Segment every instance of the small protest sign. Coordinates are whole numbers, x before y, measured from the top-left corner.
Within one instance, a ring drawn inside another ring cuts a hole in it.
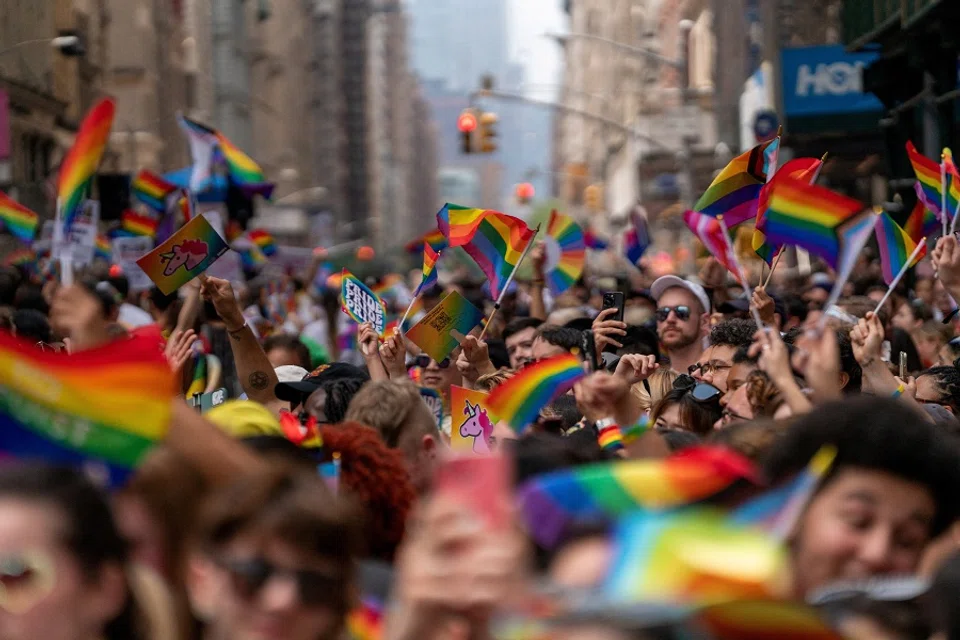
[[[383,302],[377,295],[355,276],[345,269],[342,273],[341,284],[341,306],[344,312],[353,320],[359,324],[370,321],[378,335],[383,336],[386,324],[386,312]]]
[[[406,333],[406,336],[438,363],[448,356],[471,331],[480,325],[483,319],[483,313],[458,292],[454,291],[446,296],[443,300]]]
[[[469,390],[452,384],[450,392],[451,438],[451,450],[485,455],[490,453],[489,442],[497,419],[487,407],[486,402],[489,394],[479,391]]]
[[[196,216],[155,249],[136,262],[164,294],[169,295],[188,282],[202,273],[221,256],[229,250],[227,244],[203,216]]]
[[[419,390],[422,398],[434,416],[438,429],[442,427],[444,411],[443,401],[438,391],[429,388],[421,387]]]
[[[153,239],[147,236],[119,237],[112,240],[112,262],[118,265],[128,280],[131,291],[136,292],[147,290],[152,286],[152,282],[148,275],[138,266],[137,261],[153,249]]]
[[[201,413],[205,412],[224,403],[228,398],[228,393],[226,388],[220,388],[210,392],[196,395],[187,399],[187,404],[192,408],[196,408],[199,401],[199,406]]]
[[[64,234],[63,224],[59,212],[53,228],[52,249],[53,258],[60,261],[67,260],[74,266],[79,267],[85,266],[93,261],[96,240],[100,215],[100,205],[98,201],[86,200],[71,227],[69,234]]]

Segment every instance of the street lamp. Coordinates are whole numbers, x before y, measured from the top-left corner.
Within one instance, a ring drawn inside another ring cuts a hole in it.
[[[584,33],[569,33],[565,34],[549,33],[544,33],[543,37],[554,39],[560,46],[565,46],[568,41],[574,39],[581,39],[601,42],[635,56],[646,57],[667,65],[679,68],[684,64],[683,60],[676,60],[668,58],[653,50],[634,46],[592,34]],[[688,20],[684,20],[680,23],[682,31],[684,23],[689,22],[692,28],[693,22]]]
[[[65,53],[74,48],[76,52],[71,55],[82,55],[83,50],[79,36],[75,35],[66,35],[56,37],[52,39],[46,38],[29,40],[20,42],[0,51],[0,56],[24,46],[41,43],[47,43],[53,48]]]

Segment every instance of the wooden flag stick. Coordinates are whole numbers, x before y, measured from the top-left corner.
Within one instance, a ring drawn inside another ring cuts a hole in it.
[[[770,282],[773,274],[776,268],[785,249],[782,246],[772,265],[770,272],[762,286],[765,291]]]

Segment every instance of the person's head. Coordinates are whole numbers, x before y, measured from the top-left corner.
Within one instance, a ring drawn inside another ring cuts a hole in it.
[[[121,273],[115,273],[108,276],[106,281],[110,283],[119,294],[121,298],[121,301],[127,301],[130,291],[129,281],[127,277]]]
[[[344,420],[349,406],[354,396],[368,382],[360,378],[350,377],[330,380],[325,382],[315,391],[310,395],[304,405],[306,412],[317,419],[319,424],[337,424]]]
[[[914,287],[916,298],[932,308],[934,300],[934,280],[931,278],[925,277],[916,279]]]
[[[939,366],[951,366],[960,356],[960,337],[955,337],[950,340],[939,349],[936,365]]]
[[[914,572],[927,543],[951,524],[960,514],[960,454],[955,440],[944,435],[943,431],[906,403],[882,397],[857,396],[816,407],[812,412],[797,418],[769,452],[764,465],[769,478],[776,485],[801,470],[821,447],[832,444],[836,449],[836,459],[789,539],[798,596],[834,582]]]
[[[840,358],[841,369],[839,383],[841,389],[845,395],[860,393],[862,386],[862,368],[855,358],[848,331],[842,330],[837,330],[837,341]]]
[[[678,350],[699,343],[709,325],[710,302],[703,288],[698,285],[681,279],[675,276],[663,276],[653,283],[651,293],[657,302],[657,333],[663,346],[669,351]]]
[[[753,418],[753,412],[744,386],[750,374],[758,368],[758,356],[752,358],[749,353],[749,345],[738,348],[732,359],[733,364],[728,373],[726,380],[727,388],[720,401],[723,411],[721,419],[716,423],[718,428]]]
[[[787,429],[787,421],[776,421],[771,419],[741,420],[731,424],[722,429],[713,431],[707,439],[708,444],[722,445],[730,448],[757,463],[761,461],[773,445],[778,437]]]
[[[437,391],[444,395],[448,394],[451,386],[461,384],[462,376],[456,366],[456,362],[460,352],[460,347],[457,347],[449,356],[438,362],[426,354],[417,355],[415,362],[421,371],[420,381],[423,386]]]
[[[731,319],[720,322],[711,329],[709,337],[710,345],[703,353],[692,374],[697,379],[710,383],[725,393],[727,389],[727,379],[733,364],[733,358],[739,348],[749,347],[757,330],[755,322],[751,320]]]
[[[188,587],[194,609],[210,630],[210,636],[243,640],[258,640],[269,637],[291,640],[331,640],[341,635],[345,616],[351,606],[356,556],[361,538],[359,523],[345,497],[334,498],[319,475],[294,467],[270,465],[261,471],[241,477],[212,493],[201,511],[191,552]]]
[[[916,401],[922,404],[939,404],[956,416],[960,416],[960,369],[951,364],[947,366],[939,366],[928,369],[921,373],[916,379]]]
[[[533,361],[533,346],[537,336],[537,331],[542,322],[536,318],[526,317],[520,317],[512,320],[505,326],[502,335],[510,361],[510,367],[516,370]]]
[[[52,342],[52,337],[50,325],[46,316],[37,310],[29,309],[14,310],[11,318],[13,334],[22,340],[32,343],[42,343],[47,344]]]
[[[290,403],[290,411],[296,410],[304,404],[309,396],[325,386],[337,380],[356,379],[360,384],[369,381],[369,375],[363,370],[355,366],[341,362],[321,365],[312,371],[297,382],[282,382],[276,385],[275,392],[278,399]]]
[[[547,325],[542,325],[532,347],[532,357],[535,362],[579,349],[582,332],[576,329]]]
[[[172,308],[178,299],[178,294],[175,292],[171,294],[165,294],[155,286],[149,290],[147,298],[149,303],[150,311],[154,318],[158,319],[170,309]]]
[[[357,502],[364,513],[364,527],[366,542],[365,557],[391,563],[404,534],[407,516],[417,496],[402,454],[398,451],[387,446],[373,429],[354,422],[346,422],[338,425],[321,427],[320,432],[326,451],[338,453],[340,457],[340,469],[339,490],[348,492]]]
[[[913,340],[920,358],[925,365],[936,361],[942,348],[949,340],[952,336],[949,326],[933,320],[929,320],[923,324],[912,333]]]
[[[350,404],[345,420],[367,425],[374,429],[387,446],[399,450],[404,456],[411,478],[418,493],[423,493],[429,490],[435,467],[439,460],[440,446],[439,432],[433,415],[423,400],[417,387],[409,381],[372,381],[356,394]]]
[[[268,359],[273,367],[288,365],[300,366],[309,371],[311,366],[310,352],[306,345],[295,336],[286,334],[275,334],[267,338],[264,342],[263,347]]]
[[[892,322],[893,326],[904,330],[908,332],[911,332],[919,328],[923,323],[933,319],[933,311],[927,304],[920,300],[913,301],[904,301],[897,309],[893,317]]]
[[[646,384],[640,383],[635,384],[631,387],[631,391],[637,398],[643,411],[650,411],[665,395],[671,391],[678,374],[666,367],[660,367],[646,380]]]
[[[817,310],[822,310],[824,305],[828,299],[831,291],[832,285],[828,283],[817,283],[809,288],[803,293],[802,298],[807,305],[808,311]]]
[[[142,628],[142,615],[131,594],[125,572],[128,567],[127,546],[116,525],[105,495],[78,471],[40,465],[3,464],[0,468],[0,561],[4,598],[0,613],[0,636],[6,640],[25,640],[41,638],[67,640],[147,638]]]
[[[720,416],[719,391],[706,383],[698,383],[688,376],[680,376],[675,383],[675,387],[651,410],[651,422],[661,431],[680,429],[690,431],[699,435],[705,435],[709,433]]]
[[[787,293],[782,296],[784,311],[784,316],[782,320],[781,331],[788,331],[796,327],[802,326],[806,320],[808,312],[807,306],[803,299],[798,295],[793,293]]]

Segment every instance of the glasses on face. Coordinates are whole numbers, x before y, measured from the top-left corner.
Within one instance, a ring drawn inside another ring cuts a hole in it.
[[[716,401],[723,395],[720,389],[708,383],[702,382],[698,382],[689,375],[682,374],[675,379],[673,389],[682,389],[690,393],[696,402],[705,403]]]
[[[673,307],[667,306],[658,308],[656,312],[656,317],[659,322],[665,322],[672,311],[680,321],[687,321],[691,316],[691,310],[689,306],[685,305],[678,305]]]
[[[30,609],[46,596],[55,586],[55,575],[53,561],[43,552],[24,552],[0,557],[0,608],[12,613],[23,613]]]
[[[342,598],[344,585],[340,579],[325,572],[306,570],[294,570],[279,568],[263,558],[239,559],[221,559],[217,563],[230,574],[232,584],[241,597],[248,600],[256,596],[273,576],[277,576],[292,580],[296,583],[300,602],[307,606],[332,605]]]
[[[702,375],[707,375],[732,368],[732,365],[717,361],[711,361],[704,363],[697,363],[688,367],[688,373],[692,376],[698,369]]]
[[[423,355],[418,355],[415,359],[415,365],[420,368],[425,369],[434,361],[429,356]],[[449,367],[451,363],[450,358],[444,358],[443,360],[437,363],[438,368],[445,369]]]

